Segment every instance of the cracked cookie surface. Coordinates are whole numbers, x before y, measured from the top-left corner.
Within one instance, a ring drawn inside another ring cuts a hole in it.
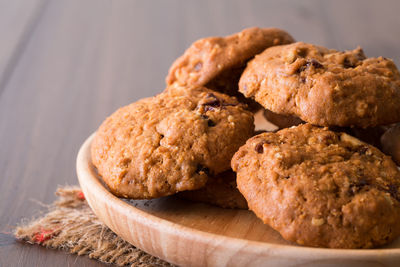
[[[238,91],[238,85],[239,79],[246,65],[247,61],[268,47],[276,45],[286,44],[294,42],[294,39],[285,31],[275,28],[257,28],[256,27],[246,29],[238,33],[224,37],[209,37],[197,40],[186,50],[184,54],[173,63],[169,71],[166,81],[167,85],[177,83],[181,85],[198,86],[203,86],[221,92],[238,97],[238,99],[248,104],[254,109],[259,106],[254,101],[245,98]]]
[[[179,191],[198,189],[206,184],[208,177],[230,169],[230,161],[232,156],[243,143],[253,134],[254,126],[252,113],[246,110],[244,105],[239,103],[235,98],[209,90],[203,87],[190,88],[175,86],[154,97],[143,99],[119,109],[104,121],[97,131],[91,147],[92,161],[97,168],[99,173],[114,194],[122,197],[139,199],[154,198],[173,194]]]
[[[400,74],[392,60],[384,58],[366,58],[361,48],[350,51],[341,52],[310,44],[298,42],[291,44],[268,48],[249,62],[241,77],[239,84],[239,90],[247,97],[253,98],[267,109],[279,114],[297,116],[304,121],[321,126],[354,126],[363,128],[388,124],[400,121]]]
[[[279,232],[286,239],[302,245],[321,247],[342,248],[368,248],[380,246],[390,242],[400,234],[400,173],[393,161],[377,149],[344,133],[337,133],[308,124],[304,124],[299,126],[281,130],[275,133],[263,133],[248,140],[232,158],[232,168],[237,174],[237,183],[239,189],[246,199],[251,210],[267,224]]]

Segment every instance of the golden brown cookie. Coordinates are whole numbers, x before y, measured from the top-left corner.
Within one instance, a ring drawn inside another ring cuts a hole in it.
[[[293,44],[278,46],[269,48],[249,62],[239,82],[239,90],[247,97],[253,98],[267,109],[279,114],[296,116],[307,122],[317,125],[326,126],[354,126],[363,128],[388,124],[400,121],[400,74],[392,60],[384,58],[366,58],[360,47],[351,51],[341,52],[310,44],[299,42]]]
[[[210,204],[224,208],[239,209],[247,209],[247,203],[245,199],[242,195],[237,188],[236,181],[236,174],[230,170],[209,178],[205,186],[197,190],[188,191],[184,191],[177,194],[178,197],[192,201],[197,202],[201,202],[205,203]]]
[[[154,97],[143,99],[121,108],[104,121],[97,132],[91,147],[92,160],[99,173],[114,194],[122,197],[139,199],[154,198],[173,194],[179,191],[198,189],[206,184],[209,175],[214,175],[230,169],[230,161],[232,156],[237,150],[253,133],[254,126],[252,113],[245,110],[245,105],[239,103],[235,98],[200,87],[193,88],[179,87],[174,87]]]
[[[279,232],[286,239],[302,245],[321,247],[342,248],[369,248],[384,245],[398,237],[400,233],[400,173],[393,161],[377,149],[344,133],[339,133],[307,124],[281,130],[275,133],[264,133],[249,139],[232,158],[232,169],[237,172],[237,187],[247,200],[250,209],[267,224]]]
[[[384,152],[392,157],[393,161],[397,163],[400,167],[400,123],[391,127],[382,135],[381,140],[381,144],[383,152]]]
[[[244,101],[255,109],[257,105],[254,101],[246,100],[238,91],[238,81],[248,60],[268,47],[276,45],[292,43],[294,40],[288,33],[282,30],[274,28],[254,28],[245,29],[241,32],[225,37],[209,37],[198,40],[189,47],[182,56],[177,59],[170,68],[166,81],[167,85],[171,85],[177,83],[181,85],[198,86],[205,86],[208,88],[238,97],[239,101]]]

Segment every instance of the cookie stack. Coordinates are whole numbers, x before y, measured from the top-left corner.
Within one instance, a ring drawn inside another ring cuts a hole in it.
[[[171,67],[166,80],[167,88],[161,94],[135,102],[118,110],[103,122],[97,132],[91,147],[92,160],[111,192],[120,197],[139,199],[147,199],[177,194],[181,197],[213,204],[226,208],[249,208],[266,224],[278,231],[287,240],[309,246],[339,248],[369,248],[384,245],[400,235],[400,172],[391,157],[381,152],[378,147],[399,161],[400,126],[389,126],[400,121],[400,74],[393,62],[385,58],[366,58],[361,48],[345,52],[340,52],[315,45],[297,42],[285,31],[273,28],[251,28],[230,36],[205,38],[196,41]],[[255,135],[253,113],[259,110],[282,130]]]

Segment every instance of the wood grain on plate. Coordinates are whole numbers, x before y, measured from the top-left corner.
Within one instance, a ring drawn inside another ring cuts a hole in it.
[[[118,198],[111,194],[101,182],[95,168],[91,163],[90,150],[93,135],[85,141],[80,150],[77,159],[77,171],[79,182],[91,208],[100,219],[116,233],[129,242],[147,252],[170,262],[184,266],[271,266],[286,265],[306,266],[310,264],[318,266],[324,266],[338,264],[342,266],[392,266],[400,261],[400,238],[383,249],[357,250],[329,249],[302,247],[286,241],[276,231],[265,225],[251,211],[224,209],[204,204],[181,200],[173,196],[150,200],[133,200],[129,201]],[[256,117],[257,129],[271,126],[262,122],[262,118]]]

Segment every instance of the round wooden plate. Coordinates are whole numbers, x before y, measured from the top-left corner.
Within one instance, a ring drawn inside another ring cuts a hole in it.
[[[127,241],[146,252],[172,263],[183,266],[315,266],[400,266],[400,238],[386,247],[378,249],[358,250],[330,249],[303,247],[285,241],[276,231],[263,224],[251,211],[224,209],[204,204],[195,203],[179,199],[173,196],[150,200],[139,200],[129,201],[113,196],[102,183],[100,178],[91,162],[90,148],[93,135],[85,141],[80,149],[77,159],[77,172],[80,184],[87,200],[94,213],[113,231]]]

